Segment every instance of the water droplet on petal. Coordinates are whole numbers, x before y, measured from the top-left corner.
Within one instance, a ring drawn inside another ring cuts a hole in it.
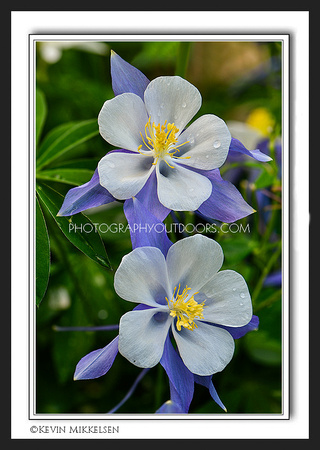
[[[240,306],[243,306],[243,304],[244,303],[240,302]]]
[[[147,255],[143,252],[142,251],[140,255],[139,253],[139,259],[144,261],[148,261],[148,259]]]
[[[221,142],[218,140],[216,140],[213,144],[214,148],[216,148],[216,149],[220,147],[221,146]]]
[[[232,290],[235,292],[236,290],[235,286]]]
[[[160,108],[162,108],[163,109],[165,105],[164,103],[161,103]]]
[[[186,107],[186,103],[184,103],[186,102],[182,103],[181,107],[182,105],[182,108],[184,108]]]
[[[194,188],[190,188],[189,191],[189,192],[193,192],[194,190]]]
[[[243,293],[241,293],[240,296],[241,298],[245,298],[245,294]]]
[[[108,166],[111,168],[114,168],[115,166],[115,164],[111,162],[108,162]]]

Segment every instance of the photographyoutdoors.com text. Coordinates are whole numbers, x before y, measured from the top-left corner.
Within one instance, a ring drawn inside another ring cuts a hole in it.
[[[152,224],[147,223],[143,224],[139,223],[130,224],[114,223],[109,224],[105,223],[94,223],[76,224],[70,221],[69,226],[69,233],[86,233],[88,234],[94,232],[103,234],[106,233],[111,233],[113,234],[130,232],[137,233],[160,233],[164,232],[169,233],[185,233],[189,234],[200,233],[250,233],[250,228],[249,224],[244,225],[235,223],[209,224],[191,224],[193,223],[186,224],[178,223],[166,224],[162,223]]]

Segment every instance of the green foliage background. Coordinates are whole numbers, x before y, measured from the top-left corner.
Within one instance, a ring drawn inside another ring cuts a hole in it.
[[[236,351],[233,359],[224,371],[213,376],[213,382],[229,413],[282,413],[282,318],[281,285],[265,285],[267,276],[281,269],[281,185],[280,168],[275,155],[275,138],[281,136],[281,42],[157,42],[101,42],[88,46],[81,42],[66,43],[38,42],[37,47],[36,84],[37,195],[36,206],[36,302],[37,306],[36,353],[36,409],[38,413],[106,413],[123,398],[141,371],[118,354],[109,374],[95,380],[73,382],[74,369],[79,360],[90,351],[103,347],[116,336],[117,331],[58,331],[60,327],[95,326],[118,324],[121,315],[131,309],[131,305],[118,297],[113,288],[114,274],[123,256],[132,250],[129,233],[67,233],[70,220],[77,225],[126,223],[121,202],[67,218],[60,218],[56,215],[68,190],[89,180],[98,162],[112,147],[98,135],[97,117],[104,101],[113,97],[110,73],[110,49],[146,74],[149,80],[161,75],[179,74],[199,88],[204,103],[196,117],[206,113],[213,113],[226,120],[244,121],[255,108],[264,108],[276,121],[270,137],[270,152],[274,161],[262,164],[246,156],[236,163],[226,163],[221,170],[222,176],[227,179],[235,165],[242,170],[235,186],[258,212],[236,223],[248,232],[224,232],[217,221],[213,227],[216,232],[207,234],[221,244],[225,255],[224,269],[230,268],[244,275],[252,295],[254,312],[260,319],[259,329],[236,341]],[[129,400],[119,409],[118,413],[154,413],[169,397],[168,378],[159,364],[146,374]],[[214,403],[205,387],[197,385],[189,413],[226,414]],[[199,223],[202,219],[192,213],[176,215],[184,223]],[[262,206],[256,199],[260,191],[269,201]],[[182,237],[171,233],[170,238],[174,241]]]

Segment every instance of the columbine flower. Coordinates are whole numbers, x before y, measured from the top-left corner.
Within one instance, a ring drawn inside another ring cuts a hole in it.
[[[100,161],[98,168],[100,183],[117,199],[124,200],[138,194],[154,171],[157,179],[157,194],[160,202],[169,209],[194,211],[210,196],[212,189],[210,181],[204,176],[190,169],[211,170],[220,167],[224,162],[227,156],[231,139],[229,131],[223,120],[213,115],[202,116],[185,130],[187,124],[199,110],[201,103],[201,96],[198,90],[187,81],[177,76],[159,77],[149,83],[144,93],[144,102],[138,95],[131,93],[123,93],[110,100],[106,101],[98,117],[100,133],[110,144],[131,151],[131,153],[120,152],[108,154]]]
[[[196,235],[178,241],[169,248],[166,259],[157,247],[139,247],[124,257],[115,275],[115,290],[121,298],[143,305],[143,309],[136,309],[125,314],[120,321],[119,344],[119,352],[132,363],[142,368],[153,367],[161,360],[168,334],[172,334],[183,362],[193,375],[208,376],[223,370],[230,361],[234,352],[234,338],[224,327],[242,327],[248,324],[253,316],[250,296],[247,285],[241,275],[231,270],[218,272],[222,265],[223,255],[220,245],[208,238],[201,235]]]
[[[240,179],[245,179],[248,181],[247,188],[247,196],[249,199],[255,196],[255,201],[258,207],[260,213],[259,218],[259,227],[262,231],[268,222],[273,207],[280,207],[281,201],[281,186],[282,164],[282,150],[281,137],[276,134],[275,119],[267,109],[263,108],[255,108],[249,115],[245,122],[232,121],[228,123],[228,127],[233,136],[227,160],[227,162],[232,164],[230,169],[225,172],[224,177],[233,183]],[[271,180],[262,188],[256,187],[256,182],[264,171],[259,168],[249,168],[241,167],[241,161],[244,161],[245,155],[255,154],[256,159],[268,161],[273,160],[268,154],[272,153],[272,146],[275,159],[275,163],[270,168],[274,176],[273,182],[271,187]],[[263,153],[256,150],[247,150],[241,151],[240,139],[248,149],[259,147],[263,149]],[[237,147],[239,148],[237,154],[232,150]],[[271,206],[273,200],[275,201],[273,206]],[[235,166],[235,162],[240,163]]]
[[[269,151],[269,139],[274,127],[275,120],[267,110],[263,108],[254,109],[245,122],[235,121],[237,120],[228,121],[228,127],[233,137],[232,138],[228,157],[228,161],[237,160],[241,159],[242,154],[252,157],[257,160],[263,162],[267,162],[273,159],[268,155]],[[256,148],[264,149],[262,152]]]
[[[234,152],[245,152],[257,159],[264,160],[259,151],[249,153],[241,143],[231,138],[229,131],[223,120],[213,115],[205,115],[194,121],[188,128],[184,129],[201,106],[201,95],[193,85],[179,77],[160,77],[150,82],[145,75],[114,52],[111,53],[111,66],[112,86],[116,97],[106,102],[99,115],[100,134],[110,143],[121,148],[110,152],[100,161],[98,168],[91,180],[85,185],[70,189],[58,214],[65,216],[75,214],[89,208],[121,199],[127,201],[134,195],[157,219],[164,220],[171,209],[179,210],[196,210],[206,217],[229,223],[247,216],[255,211],[245,201],[238,190],[229,182],[222,179],[218,168],[223,164],[230,148]]]
[[[234,345],[232,339],[239,339],[248,332],[258,328],[259,320],[257,316],[251,315],[251,302],[246,283],[240,275],[230,270],[219,272],[223,257],[221,248],[215,241],[200,235],[187,238],[173,244],[164,238],[137,233],[135,245],[136,249],[124,258],[116,273],[115,287],[123,298],[139,303],[132,312],[125,314],[120,322],[120,334],[104,348],[93,351],[81,359],[77,365],[74,380],[85,380],[101,377],[109,371],[119,350],[130,361],[141,367],[154,365],[159,361],[169,377],[170,393],[170,400],[158,408],[157,413],[187,413],[194,394],[194,382],[207,387],[212,398],[222,409],[226,410],[217,393],[212,382],[212,374],[225,366],[232,357]],[[140,214],[139,209],[143,207],[138,200],[134,200],[127,214],[131,215]],[[173,348],[172,337],[176,338],[177,348]],[[155,351],[155,358],[151,355]]]

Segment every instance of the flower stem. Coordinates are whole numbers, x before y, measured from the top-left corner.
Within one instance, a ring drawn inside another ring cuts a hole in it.
[[[277,301],[281,300],[281,289],[275,291],[272,295],[262,302],[255,307],[255,313],[257,313],[261,310],[270,306]]]
[[[254,290],[252,294],[252,302],[254,305],[258,297],[263,286],[264,281],[267,276],[271,270],[274,264],[277,262],[282,250],[281,244],[279,241],[278,245],[278,249],[275,250],[275,251],[270,258],[268,262],[265,266],[258,281]]]
[[[162,365],[160,364],[158,364],[157,371],[157,376],[155,386],[155,410],[157,409],[159,404],[161,404],[162,397],[163,393],[163,387],[164,389],[163,382],[164,373]]]
[[[131,396],[135,390],[138,384],[141,380],[146,374],[150,369],[148,368],[144,368],[146,369],[143,369],[135,380],[133,384],[126,395],[125,396],[117,405],[108,412],[108,414],[111,414],[116,412]]]
[[[64,332],[67,331],[110,331],[117,330],[119,329],[119,325],[112,325],[92,326],[60,326],[54,325],[53,327],[54,331]]]
[[[185,77],[187,68],[188,66],[189,59],[191,46],[192,42],[180,42],[178,51],[176,67],[175,71],[175,75],[182,76],[180,77]]]

